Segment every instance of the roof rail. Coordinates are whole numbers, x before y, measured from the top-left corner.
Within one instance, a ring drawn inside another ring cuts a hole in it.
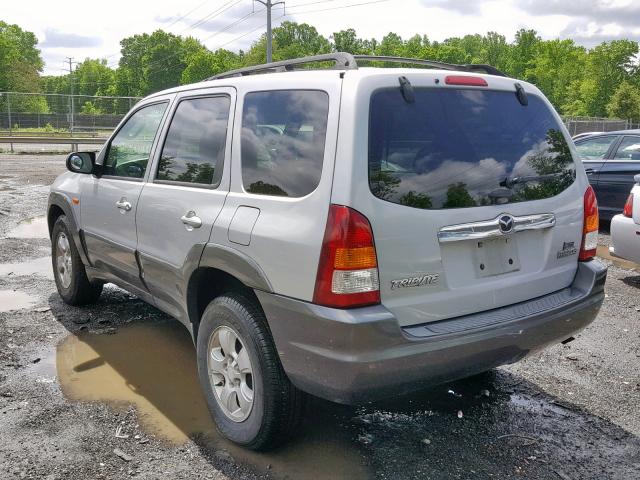
[[[317,55],[298,58],[242,68],[215,75],[205,80],[210,80],[249,75],[256,74],[289,71],[294,70],[294,67],[311,63],[333,61],[334,65],[331,69],[338,69],[342,70],[349,69],[357,69],[357,64],[353,55],[343,52],[336,52],[336,53]]]
[[[358,61],[370,62],[375,61],[421,65],[445,70],[475,72],[480,72],[500,76],[506,76],[503,72],[489,65],[481,64],[452,64],[429,60],[401,57],[366,55],[354,55],[344,52],[332,53],[298,58],[242,68],[233,70],[209,77],[205,80],[211,80],[242,76],[266,73],[293,71],[298,66],[319,62],[333,62],[331,69],[347,70],[358,69]]]
[[[387,56],[367,55],[354,55],[356,62],[363,61],[379,61],[395,63],[403,63],[420,65],[447,70],[459,71],[480,72],[500,76],[506,76],[504,73],[492,66],[484,64],[453,64],[430,60],[424,59],[419,59],[404,57]]]

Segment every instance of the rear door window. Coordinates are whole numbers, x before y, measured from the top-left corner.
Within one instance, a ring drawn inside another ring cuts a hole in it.
[[[468,89],[415,89],[415,103],[405,102],[398,87],[375,91],[371,98],[369,128],[369,180],[371,191],[378,197],[388,201],[422,209],[446,209],[518,202],[551,197],[566,189],[575,179],[575,166],[569,147],[553,114],[540,97],[529,95],[529,104],[523,107],[512,92]]]
[[[307,90],[281,90],[249,93],[245,95],[242,121],[241,150],[242,177],[244,189],[249,193],[280,196],[299,197],[309,194],[318,186],[322,170],[328,113],[329,98],[326,92]]]
[[[616,140],[617,136],[603,136],[579,141],[576,145],[576,149],[583,160],[603,160],[612,144]]]
[[[225,152],[227,128],[230,104],[229,96],[217,96],[183,100],[179,103],[169,128],[159,161],[156,179],[162,181],[168,181],[205,185],[218,184]]]
[[[619,160],[640,160],[640,136],[625,136],[620,143],[615,154],[614,159]]]

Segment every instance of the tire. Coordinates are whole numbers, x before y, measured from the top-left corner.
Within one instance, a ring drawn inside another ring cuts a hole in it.
[[[61,215],[56,220],[54,224],[51,237],[52,251],[52,264],[56,286],[59,294],[66,304],[77,306],[95,303],[102,292],[103,284],[90,282],[74,241],[65,215]],[[67,256],[64,246],[69,251]]]
[[[301,420],[305,397],[304,393],[291,384],[282,367],[263,313],[253,300],[241,293],[231,292],[215,298],[208,306],[202,316],[197,335],[197,360],[199,377],[210,412],[220,433],[233,442],[250,449],[259,451],[270,450],[280,445],[294,433]],[[240,373],[241,379],[228,380],[234,375],[226,370],[224,376],[213,372],[208,362],[220,366],[219,358],[234,359],[233,354],[225,353],[222,340],[232,338],[229,332],[236,335],[239,342],[233,342],[238,368],[246,373]],[[222,398],[225,394],[225,384],[233,385],[237,382],[235,397],[228,396],[234,408],[241,408],[234,413],[223,405]],[[241,404],[247,405],[245,391],[252,391],[252,406],[242,412]],[[246,374],[247,356],[250,363],[251,375]],[[246,400],[241,403],[241,396]]]

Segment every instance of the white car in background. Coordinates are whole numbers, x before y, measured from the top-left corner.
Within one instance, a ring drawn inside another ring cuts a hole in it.
[[[625,204],[623,213],[613,217],[610,227],[611,239],[610,253],[614,256],[623,258],[640,264],[640,174],[634,177],[635,184]]]

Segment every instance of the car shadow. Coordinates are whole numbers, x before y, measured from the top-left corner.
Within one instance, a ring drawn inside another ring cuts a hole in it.
[[[251,452],[230,443],[218,435],[209,415],[196,374],[195,350],[187,330],[176,321],[119,289],[108,288],[97,305],[75,309],[62,304],[57,295],[51,295],[49,305],[54,316],[71,334],[56,347],[55,358],[56,375],[66,397],[82,401],[102,401],[113,405],[134,404],[142,427],[151,434],[171,444],[193,441],[211,464],[233,478],[255,474],[284,479],[437,478],[640,478],[640,439],[611,422],[545,392],[525,378],[501,369],[389,400],[356,407],[340,405],[309,397],[302,427],[286,445],[272,452],[262,453]]]
[[[621,279],[625,284],[631,287],[637,288],[640,289],[640,275],[635,275],[631,276],[628,276]]]

